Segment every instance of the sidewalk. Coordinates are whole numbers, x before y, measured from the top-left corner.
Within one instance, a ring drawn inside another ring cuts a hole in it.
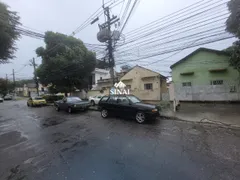
[[[161,114],[161,116],[167,118],[171,118],[180,120],[187,121],[202,123],[211,123],[220,125],[224,126],[228,126],[240,128],[240,104],[215,104],[193,103],[181,103],[181,106],[178,112],[173,112],[173,108],[168,108],[162,109]]]

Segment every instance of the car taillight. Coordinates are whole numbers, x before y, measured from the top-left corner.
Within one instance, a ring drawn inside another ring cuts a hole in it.
[[[152,112],[158,112],[158,109],[152,109]]]

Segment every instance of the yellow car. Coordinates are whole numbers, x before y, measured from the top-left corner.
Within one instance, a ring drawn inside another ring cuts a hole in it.
[[[33,97],[35,98],[30,97],[27,102],[27,106],[42,106],[47,104],[46,100],[41,97]]]

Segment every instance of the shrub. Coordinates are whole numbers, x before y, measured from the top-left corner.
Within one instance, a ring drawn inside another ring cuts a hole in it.
[[[47,94],[42,96],[47,102],[48,103],[54,103],[52,102],[57,101],[63,99],[64,95],[53,95]]]

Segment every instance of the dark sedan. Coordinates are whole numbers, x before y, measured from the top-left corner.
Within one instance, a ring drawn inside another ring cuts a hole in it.
[[[132,95],[112,95],[108,96],[103,96],[99,103],[99,106],[101,110],[101,115],[103,118],[107,118],[109,114],[117,115],[122,116],[134,117],[137,122],[141,124],[150,119],[155,119],[158,115],[159,117],[159,112],[158,108],[154,105],[146,104],[144,103],[136,97]]]
[[[72,113],[74,111],[78,111],[82,110],[83,111],[87,110],[90,106],[91,105],[88,101],[84,101],[82,100],[78,97],[65,97],[61,100],[57,101],[54,102],[55,108],[57,111],[64,110],[68,112],[68,113]]]

